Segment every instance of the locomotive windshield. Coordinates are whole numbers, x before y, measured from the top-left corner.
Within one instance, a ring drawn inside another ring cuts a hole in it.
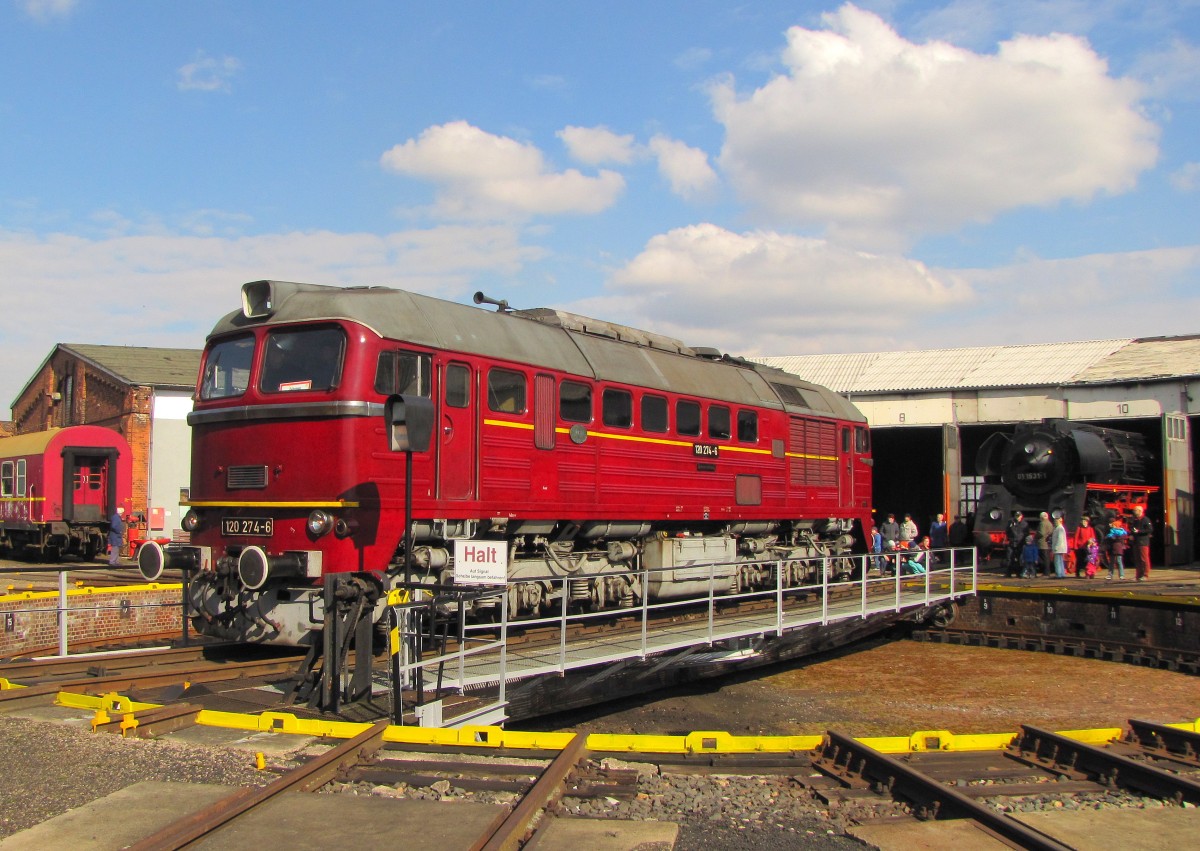
[[[303,391],[326,391],[336,387],[340,379],[345,345],[345,335],[341,329],[334,327],[277,330],[266,336],[265,352],[259,389],[267,393]]]
[[[249,378],[254,349],[254,338],[250,336],[243,336],[216,342],[209,351],[205,364],[205,368],[199,396],[203,400],[227,398],[243,394],[249,385]]]

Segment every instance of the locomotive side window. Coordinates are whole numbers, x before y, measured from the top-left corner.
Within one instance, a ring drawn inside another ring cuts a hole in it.
[[[653,395],[644,395],[641,400],[641,421],[642,429],[647,432],[664,433],[668,432],[668,403],[666,398]]]
[[[678,400],[676,404],[676,432],[681,435],[696,436],[700,435],[701,415],[701,408],[699,403],[688,400]]]
[[[255,342],[253,336],[243,336],[217,342],[210,348],[206,359],[200,394],[202,400],[219,399],[242,395],[248,387]]]
[[[469,407],[470,401],[470,373],[467,367],[453,363],[447,367],[445,377],[445,402],[448,407],[461,408]]]
[[[729,439],[731,435],[731,413],[729,407],[713,405],[708,410],[708,436],[713,439]]]
[[[14,461],[4,461],[0,467],[0,496],[9,497],[13,496],[14,484]]]
[[[737,436],[739,442],[750,443],[758,443],[758,413],[755,411],[742,409],[737,412]]]
[[[606,426],[621,428],[628,428],[632,426],[633,414],[633,407],[632,394],[628,391],[612,388],[605,388],[602,397],[602,411],[603,421]]]
[[[563,380],[559,387],[559,415],[562,420],[571,422],[588,423],[592,422],[592,389],[590,385],[578,382]]]
[[[843,454],[849,453],[851,446],[851,436],[849,428],[841,428],[841,449]]]
[[[869,431],[864,427],[859,426],[855,428],[855,451],[859,453],[866,453],[870,451]]]
[[[430,397],[430,384],[431,360],[429,355],[398,351],[387,351],[380,353],[377,365],[374,389],[383,395],[402,394]],[[449,371],[446,380],[449,382]]]
[[[338,328],[305,328],[271,332],[266,338],[264,361],[259,385],[262,392],[326,391],[336,387],[340,378],[345,344],[345,334]]]
[[[492,368],[488,375],[488,404],[490,410],[500,413],[520,414],[526,411],[527,386],[525,376],[517,372],[500,368]]]

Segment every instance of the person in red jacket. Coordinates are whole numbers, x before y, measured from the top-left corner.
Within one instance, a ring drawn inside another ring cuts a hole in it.
[[[1090,518],[1084,516],[1081,520],[1080,526],[1073,531],[1071,539],[1071,548],[1075,556],[1075,574],[1077,578],[1086,574],[1087,578],[1092,578],[1096,571],[1096,565],[1089,562],[1088,556],[1089,552],[1089,543],[1097,540],[1095,529],[1090,525]]]

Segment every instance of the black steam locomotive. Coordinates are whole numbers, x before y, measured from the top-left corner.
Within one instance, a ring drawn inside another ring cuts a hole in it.
[[[1062,516],[1067,529],[1075,529],[1085,515],[1104,525],[1114,516],[1130,514],[1135,504],[1145,507],[1149,494],[1159,489],[1147,483],[1154,456],[1142,435],[1055,418],[1017,426],[1012,434],[995,433],[981,445],[976,462],[977,474],[984,479],[976,511],[974,533],[976,546],[985,551],[1005,546],[1005,530],[1013,511],[1022,511],[1029,519],[1046,510],[1054,517]]]

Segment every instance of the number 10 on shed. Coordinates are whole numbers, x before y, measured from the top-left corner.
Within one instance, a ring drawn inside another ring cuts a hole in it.
[[[454,543],[454,578],[456,583],[469,584],[502,585],[507,582],[508,558],[507,547],[504,541],[479,541],[456,539]]]

